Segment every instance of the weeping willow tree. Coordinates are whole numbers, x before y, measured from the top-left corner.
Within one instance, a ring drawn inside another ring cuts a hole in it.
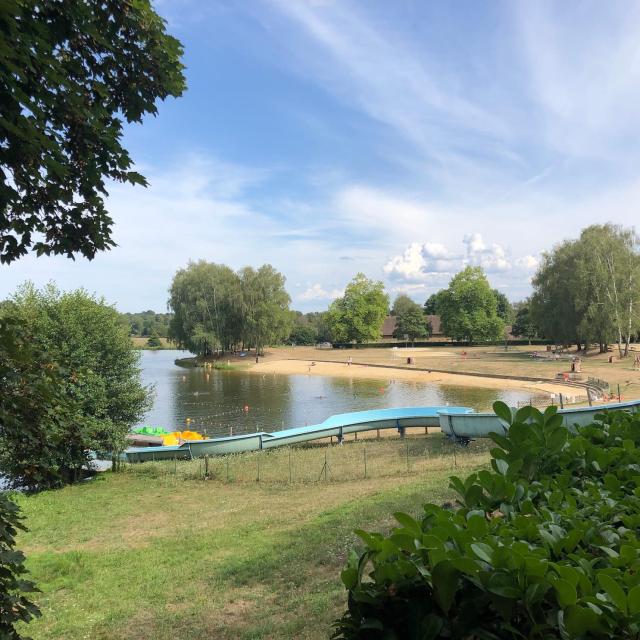
[[[290,299],[285,289],[285,277],[270,265],[264,265],[257,269],[245,267],[238,274],[225,265],[201,261],[190,264],[176,273],[171,286],[168,305],[174,314],[170,324],[169,336],[181,346],[200,356],[208,356],[219,350],[227,351],[237,346],[252,347],[259,351],[268,344],[279,342],[288,337],[291,327]]]

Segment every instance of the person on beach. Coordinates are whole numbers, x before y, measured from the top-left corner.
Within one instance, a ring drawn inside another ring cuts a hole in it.
[[[347,365],[350,366],[352,363],[352,358],[353,357],[349,356],[347,361]]]

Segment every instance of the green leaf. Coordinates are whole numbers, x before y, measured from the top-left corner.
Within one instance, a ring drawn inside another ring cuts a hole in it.
[[[576,588],[568,581],[563,578],[559,578],[553,582],[553,586],[556,591],[559,605],[563,608],[573,605],[577,602],[577,595]]]
[[[493,461],[499,473],[504,476],[508,474],[507,473],[509,469],[509,465],[506,461],[499,459]]]
[[[458,581],[459,573],[449,560],[444,560],[435,565],[432,572],[432,576],[434,592],[434,597],[441,608],[445,613],[448,612],[453,602],[458,586]]]
[[[612,603],[624,614],[626,615],[627,611],[627,599],[623,589],[611,576],[604,573],[599,573],[597,577],[598,582],[604,590]]]
[[[636,585],[628,591],[627,602],[630,614],[633,615],[640,613],[640,585]]]
[[[408,514],[401,512],[394,513],[394,518],[406,529],[411,533],[417,537],[421,537],[422,533],[422,528],[418,522]]]
[[[492,560],[493,550],[490,546],[484,543],[472,543],[471,546],[472,551],[482,560],[492,565]]]
[[[496,401],[493,405],[493,410],[496,415],[508,425],[512,425],[512,412],[510,408],[504,402],[500,401]]]
[[[576,605],[572,605],[566,609],[564,617],[564,623],[567,630],[571,637],[575,637],[584,636],[591,633],[596,632],[601,628],[601,617],[596,612],[589,608]]]

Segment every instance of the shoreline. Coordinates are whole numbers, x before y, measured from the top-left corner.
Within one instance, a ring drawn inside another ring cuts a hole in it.
[[[268,360],[250,366],[247,371],[258,374],[306,375],[381,380],[398,380],[458,386],[498,389],[516,389],[543,394],[555,394],[562,393],[567,396],[581,395],[579,388],[561,383],[543,381],[539,382],[461,373],[408,369],[403,367],[379,366],[355,363],[348,365],[343,362],[336,362],[284,359]]]

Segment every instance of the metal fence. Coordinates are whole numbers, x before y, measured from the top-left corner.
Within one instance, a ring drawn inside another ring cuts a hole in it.
[[[182,480],[209,480],[227,483],[271,483],[280,484],[338,482],[426,473],[433,470],[449,470],[453,473],[459,469],[474,468],[486,462],[492,443],[488,440],[473,441],[463,449],[440,434],[424,436],[408,436],[402,439],[388,437],[353,440],[340,445],[323,444],[287,447],[248,453],[206,457],[197,459],[160,461],[126,466],[124,471],[149,477]]]

